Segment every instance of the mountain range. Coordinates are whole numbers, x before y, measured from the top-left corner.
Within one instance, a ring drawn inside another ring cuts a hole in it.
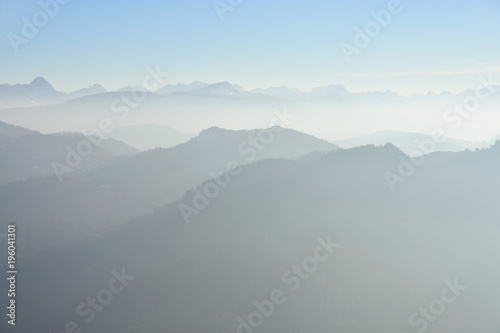
[[[85,317],[76,312],[81,302],[100,293],[117,271],[129,277],[123,291],[113,296],[113,306],[105,309],[105,314],[95,311],[92,332],[128,331],[139,332],[169,331],[202,332],[244,331],[240,326],[275,289],[283,292],[285,301],[275,306],[273,315],[264,318],[263,328],[275,332],[323,332],[330,330],[350,332],[413,330],[418,325],[408,323],[408,316],[441,295],[443,288],[455,283],[456,304],[446,304],[454,309],[453,321],[440,318],[438,331],[446,333],[472,329],[470,317],[483,318],[481,326],[492,332],[499,324],[482,314],[500,311],[499,304],[491,294],[500,276],[491,254],[498,252],[499,186],[500,144],[474,152],[436,152],[426,156],[425,161],[400,183],[397,192],[391,192],[384,175],[388,170],[397,174],[404,153],[393,145],[369,146],[340,150],[328,143],[294,131],[283,130],[251,161],[238,153],[238,147],[252,137],[262,136],[262,130],[238,131],[210,128],[187,142],[170,149],[158,149],[129,157],[121,157],[90,172],[73,175],[62,183],[47,178],[0,186],[2,224],[16,223],[24,241],[23,274],[18,277],[24,291],[18,298],[26,319],[18,324],[21,330],[58,331],[71,320],[86,328]],[[307,265],[319,239],[337,244],[328,257],[299,274],[295,265]],[[193,204],[210,184],[225,184],[201,206]],[[188,225],[184,219],[180,205],[199,207]],[[226,164],[233,159],[241,162],[238,174]],[[103,214],[117,220],[106,225]],[[6,281],[2,279],[0,287],[7,288]],[[159,198],[156,205],[144,206]],[[44,281],[43,289],[36,281]]]
[[[69,147],[75,150],[78,144],[84,137],[77,135],[25,135],[2,149],[3,180],[29,179],[23,182],[11,182],[0,188],[0,209],[5,220],[19,225],[27,240],[26,253],[40,250],[41,243],[46,246],[99,234],[122,223],[126,217],[134,217],[151,211],[177,199],[184,193],[201,182],[208,180],[225,171],[229,162],[243,165],[271,158],[292,159],[315,152],[339,150],[336,145],[293,130],[278,128],[272,140],[264,143],[259,140],[262,130],[239,131],[229,130],[214,127],[203,131],[188,141],[168,149],[160,148],[140,153],[130,148],[117,154],[117,149],[109,150],[110,142],[118,142],[110,139],[95,148],[91,155],[83,157],[81,165],[62,175],[61,179],[55,176],[52,164],[56,162],[66,165]],[[33,214],[43,216],[51,223],[46,225],[30,218]],[[68,213],[75,224],[72,229],[67,227]],[[29,212],[18,208],[31,206]],[[62,211],[58,209],[62,206],[67,207]]]
[[[352,148],[371,144],[378,145],[385,145],[386,143],[390,143],[402,150],[405,154],[410,155],[416,151],[421,151],[421,145],[432,142],[435,147],[433,151],[461,151],[487,148],[494,144],[498,140],[497,136],[488,141],[473,142],[469,141],[452,139],[448,138],[442,142],[438,142],[430,135],[425,135],[420,133],[416,133],[393,131],[379,131],[374,133],[346,139],[338,140],[331,140],[343,148]]]
[[[285,86],[265,88],[258,88],[247,91],[240,85],[227,82],[209,83],[195,81],[189,84],[168,84],[153,92],[160,95],[168,95],[174,93],[183,93],[190,92],[196,94],[232,95],[241,93],[272,96],[278,98],[305,100],[316,98],[330,100],[340,100],[348,102],[354,98],[370,102],[374,100],[396,102],[404,102],[408,100],[420,101],[429,100],[435,101],[439,100],[452,101],[457,97],[465,97],[474,93],[472,89],[466,90],[459,93],[444,92],[438,93],[429,92],[422,95],[417,94],[407,98],[392,91],[355,93],[348,91],[344,86],[339,84],[313,88],[309,91],[303,91]],[[48,81],[42,77],[38,77],[28,84],[0,84],[0,109],[38,105],[45,105],[59,103],[65,100],[108,92],[103,86],[97,84],[68,93],[56,91]],[[128,86],[114,90],[118,92],[139,91],[148,91],[141,86]],[[498,85],[491,85],[491,89],[498,89]]]
[[[82,142],[89,142],[88,138],[78,133],[62,133],[45,135],[38,132],[0,122],[0,162],[0,184],[16,181],[23,181],[33,177],[54,176],[54,162],[65,162],[69,155],[76,155]],[[120,141],[113,139],[103,139],[98,145],[92,146],[90,154],[73,170],[82,172],[91,168],[114,156],[124,156],[136,154],[140,151],[131,147]]]

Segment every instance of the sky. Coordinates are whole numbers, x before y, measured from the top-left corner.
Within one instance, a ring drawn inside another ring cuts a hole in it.
[[[402,0],[392,8],[391,1],[367,0],[354,1],[350,0],[321,1],[317,0],[217,0],[216,4],[229,10],[217,13],[213,0],[138,1],[120,0],[58,0],[40,0],[52,9],[57,2],[58,10],[51,16],[44,14],[40,1],[0,0],[0,83],[28,83],[38,76],[43,76],[59,91],[72,91],[98,83],[110,90],[141,83],[146,66],[159,66],[169,73],[168,84],[189,83],[195,80],[210,83],[225,81],[238,84],[248,90],[283,85],[303,90],[340,83],[353,92],[391,90],[406,95],[417,93],[449,91],[456,92],[478,86],[478,76],[488,73],[500,73],[500,0],[461,1],[457,0]],[[366,31],[367,27],[372,27],[368,45],[356,44],[354,40],[359,31]],[[372,12],[390,12],[385,26],[375,21]],[[340,46],[348,44],[357,49],[348,62]],[[26,35],[26,22],[40,25],[36,34]]]

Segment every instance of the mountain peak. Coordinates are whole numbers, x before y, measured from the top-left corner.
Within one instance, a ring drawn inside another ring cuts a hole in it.
[[[219,135],[219,134],[227,132],[227,130],[216,126],[212,126],[212,127],[204,129],[199,133],[198,137],[211,137],[215,135]]]
[[[106,90],[102,85],[98,84],[94,84],[90,86],[89,89],[99,90],[103,91],[107,91]]]
[[[46,79],[42,78],[44,77],[39,76],[35,78],[31,83],[32,84],[39,82],[47,82]]]
[[[313,88],[310,92],[315,95],[319,96],[336,95],[344,95],[349,93],[345,87],[346,86],[344,86],[340,84],[335,84],[333,85],[326,86],[322,87],[319,87]]]
[[[79,90],[69,93],[69,98],[73,98],[84,97],[84,96],[102,93],[108,92],[107,91],[104,87],[99,84],[94,84],[86,88],[83,88]]]
[[[38,88],[53,89],[49,82],[42,77],[37,77],[28,85]]]
[[[237,85],[233,85],[226,81],[225,82],[221,82],[210,84],[202,88],[200,88],[192,90],[193,92],[206,94],[225,95],[232,95],[240,93],[242,91],[242,87],[241,87]]]

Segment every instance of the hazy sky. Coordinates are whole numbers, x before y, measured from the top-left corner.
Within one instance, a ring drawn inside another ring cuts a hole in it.
[[[447,90],[457,91],[476,86],[479,73],[500,72],[500,0],[457,1],[431,0],[400,0],[402,12],[393,15],[390,23],[348,63],[341,52],[340,43],[345,42],[354,45],[355,27],[363,29],[372,19],[370,12],[387,9],[389,1],[367,0],[360,1],[346,0],[327,1],[311,0],[244,0],[220,19],[211,0],[141,1],[111,0],[75,0],[60,6],[59,12],[40,28],[36,35],[18,46],[19,52],[15,53],[8,36],[12,33],[22,36],[23,17],[30,21],[42,10],[37,1],[0,0],[0,83],[27,83],[37,76],[44,76],[57,90],[68,91],[98,83],[109,89],[141,84],[145,66],[162,65],[170,74],[169,83],[188,83],[197,80],[210,83],[224,81],[241,84],[246,89],[284,85],[306,90],[316,86],[343,84],[351,91],[390,90],[405,94]],[[220,0],[226,4],[238,0]]]

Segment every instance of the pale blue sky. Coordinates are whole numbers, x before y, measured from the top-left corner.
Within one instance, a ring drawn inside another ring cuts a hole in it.
[[[142,1],[112,0],[74,0],[60,7],[60,11],[26,44],[19,44],[19,53],[15,53],[7,36],[9,32],[22,36],[23,16],[30,20],[41,8],[37,1],[0,0],[0,83],[27,83],[37,76],[44,76],[57,90],[68,91],[99,83],[109,90],[140,83],[146,66],[160,65],[170,73],[169,83],[188,83],[197,80],[209,83],[223,81],[241,84],[246,89],[284,85],[306,90],[316,86],[343,84],[351,91],[392,90],[405,94],[447,90],[456,91],[477,86],[477,78],[481,73],[500,72],[500,0],[457,1],[447,0],[401,0],[402,12],[393,16],[390,24],[347,64],[339,46],[341,42],[353,43],[355,27],[363,28],[372,18],[369,12],[385,9],[389,1],[369,0],[356,1],[348,0],[325,1],[313,0],[244,0],[233,11],[225,13],[223,22],[219,19],[211,0]]]

